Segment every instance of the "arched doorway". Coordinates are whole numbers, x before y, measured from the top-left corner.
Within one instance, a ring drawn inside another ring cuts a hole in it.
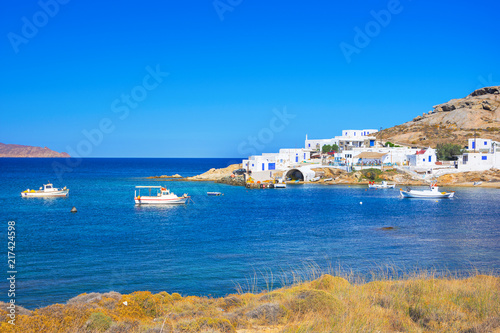
[[[295,181],[295,180],[304,181],[304,176],[302,172],[300,170],[296,169],[290,169],[290,170],[286,172],[286,174],[285,178],[288,179]]]

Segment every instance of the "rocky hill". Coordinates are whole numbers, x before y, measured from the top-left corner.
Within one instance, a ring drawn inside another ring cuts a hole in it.
[[[464,98],[458,99],[453,99],[448,102],[434,106],[432,111],[423,114],[406,123],[383,130],[377,133],[377,138],[383,141],[419,146],[429,146],[434,147],[439,143],[446,143],[451,142],[466,145],[468,138],[472,138],[476,132],[477,137],[486,138],[500,141],[500,86],[480,88]]]
[[[46,147],[42,147],[28,146],[12,144],[6,144],[0,143],[0,157],[59,157],[63,158],[66,157],[70,157],[70,155],[64,152],[63,153],[59,153],[50,149]]]

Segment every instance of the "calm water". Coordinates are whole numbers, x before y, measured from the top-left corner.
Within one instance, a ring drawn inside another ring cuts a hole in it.
[[[55,159],[0,159],[0,190],[1,232],[6,236],[8,220],[16,221],[17,302],[29,308],[65,301],[83,292],[103,292],[113,290],[124,293],[140,290],[178,292],[182,294],[219,296],[234,292],[237,284],[245,285],[255,274],[271,270],[276,274],[287,274],[313,262],[322,268],[339,264],[362,275],[388,263],[407,268],[431,268],[467,271],[473,268],[492,273],[500,274],[500,189],[457,188],[456,198],[448,200],[399,199],[397,190],[367,190],[363,187],[296,185],[283,190],[251,190],[214,183],[176,182],[164,183],[177,194],[190,193],[195,203],[177,207],[135,207],[133,200],[134,185],[160,184],[140,177],[178,173],[185,176],[199,174],[213,167],[223,167],[237,161],[226,159],[85,159],[58,180],[52,165]],[[67,186],[70,190],[69,198],[49,199],[28,199],[20,197],[20,192],[28,188],[37,188],[50,179],[57,187]],[[7,278],[7,240],[4,235],[2,243],[3,275]],[[7,301],[5,278],[0,278],[0,300]],[[206,197],[206,191],[220,191],[226,194],[220,197]],[[386,226],[398,227],[390,231],[379,230]],[[69,213],[72,206],[77,206],[78,214]]]

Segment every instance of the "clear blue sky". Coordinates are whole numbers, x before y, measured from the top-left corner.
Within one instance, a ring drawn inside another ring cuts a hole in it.
[[[237,157],[253,152],[273,152],[281,148],[302,147],[306,133],[311,138],[329,138],[340,134],[341,129],[384,128],[405,122],[441,103],[465,96],[478,87],[490,84],[500,84],[500,4],[496,1],[427,1],[422,0],[380,1],[299,1],[225,0],[215,1],[128,1],[112,2],[71,0],[55,6],[55,0],[4,2],[0,15],[0,73],[0,142],[49,147],[57,151],[80,150],[82,157]],[[278,119],[272,110],[284,110],[294,118]],[[150,71],[168,72],[155,78],[148,76]],[[82,132],[93,133],[93,143]],[[379,24],[371,13],[379,13]],[[133,92],[136,99],[125,101]],[[351,54],[344,56],[346,46]],[[106,132],[99,130],[100,122]]]

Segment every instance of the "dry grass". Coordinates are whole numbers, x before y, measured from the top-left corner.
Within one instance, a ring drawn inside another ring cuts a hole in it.
[[[449,275],[437,278],[435,272],[415,272],[409,275],[390,268],[381,270],[367,282],[355,277],[352,273],[337,271],[337,276],[326,274],[320,276],[318,268],[313,265],[301,272],[277,276],[267,274],[266,280],[268,291],[258,292],[256,276],[249,280],[247,288],[256,293],[245,293],[240,285],[240,293],[220,298],[192,297],[182,297],[178,294],[138,292],[128,295],[121,295],[116,293],[81,295],[64,305],[56,304],[17,316],[16,331],[6,320],[0,323],[0,332],[106,332],[110,333],[127,332],[243,332],[247,333],[258,332],[458,332],[468,333],[500,332],[500,277],[476,274],[466,278]],[[271,290],[274,283],[287,285],[281,289]],[[7,312],[0,308],[0,313],[4,319]]]

